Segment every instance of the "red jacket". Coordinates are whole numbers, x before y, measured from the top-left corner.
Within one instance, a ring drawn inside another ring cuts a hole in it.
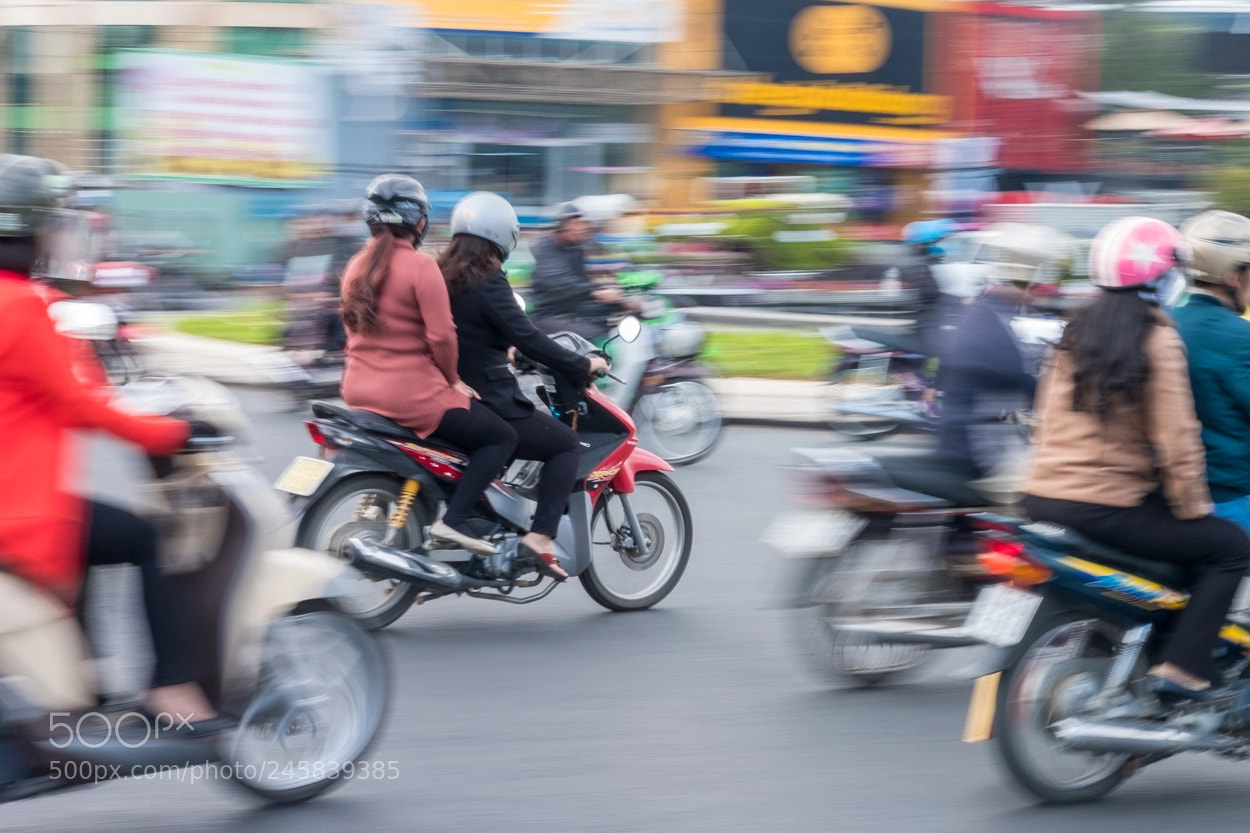
[[[0,270],[0,436],[5,444],[0,456],[0,564],[5,568],[67,597],[75,592],[83,570],[83,527],[86,505],[73,493],[75,456],[71,432],[76,429],[98,429],[138,444],[151,454],[169,454],[179,449],[188,438],[189,427],[180,420],[127,414],[108,403],[107,391],[81,381],[75,374],[71,342],[56,332],[45,303],[26,276]]]

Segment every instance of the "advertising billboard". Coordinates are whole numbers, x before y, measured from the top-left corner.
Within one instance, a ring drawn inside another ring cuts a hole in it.
[[[926,47],[932,12],[901,6],[807,0],[725,0],[724,68],[766,75],[766,81],[729,82],[722,91],[721,115],[726,117],[901,127],[933,127],[947,124],[951,115],[951,98],[927,90]]]
[[[135,51],[120,53],[117,98],[121,168],[128,173],[155,177],[259,185],[297,185],[320,181],[332,160],[332,123],[329,98],[323,76],[311,65],[297,62],[161,51]]]

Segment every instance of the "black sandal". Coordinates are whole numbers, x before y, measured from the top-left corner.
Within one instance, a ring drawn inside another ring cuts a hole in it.
[[[518,546],[517,553],[519,562],[526,566],[532,566],[539,574],[553,579],[558,583],[566,580],[571,576],[563,569],[554,553],[540,553],[528,545],[521,542]]]

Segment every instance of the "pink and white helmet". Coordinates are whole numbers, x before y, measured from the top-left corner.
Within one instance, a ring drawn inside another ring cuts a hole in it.
[[[1115,220],[1100,231],[1092,243],[1089,258],[1089,276],[1095,285],[1111,290],[1143,286],[1157,280],[1186,259],[1187,246],[1180,232],[1168,223],[1152,218],[1133,216]]]

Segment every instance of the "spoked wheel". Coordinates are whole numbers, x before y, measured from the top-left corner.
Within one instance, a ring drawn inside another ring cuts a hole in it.
[[[630,497],[646,542],[645,549],[636,545],[626,517],[621,494],[605,493],[595,510],[591,524],[592,563],[579,579],[592,599],[610,610],[625,611],[649,608],[665,598],[678,583],[688,563],[693,541],[692,517],[687,502],[673,481],[661,472],[643,472],[636,477],[636,490]]]
[[[824,559],[814,575],[809,606],[797,611],[796,618],[800,651],[815,674],[833,682],[866,685],[880,684],[912,670],[926,659],[930,646],[921,644],[893,643],[855,631],[847,625],[872,622],[871,609],[903,606],[924,601],[923,596],[930,588],[923,573],[905,580],[874,581],[874,551],[890,546],[888,541],[861,540],[854,543],[840,556]]]
[[[857,368],[843,368],[834,372],[825,388],[826,425],[833,430],[853,439],[867,440],[883,437],[896,431],[902,426],[896,421],[888,418],[860,417],[850,414],[844,414],[837,410],[838,405],[855,402],[888,403],[903,401],[902,387],[898,379],[889,378],[879,381],[867,381]]]
[[[640,398],[633,411],[642,446],[655,452],[673,466],[688,465],[703,459],[713,451],[722,434],[723,418],[719,402],[713,392],[702,382],[695,380],[682,380],[663,385],[657,390]]]
[[[1120,784],[1129,774],[1130,756],[1126,754],[1097,753],[1068,749],[1054,734],[1052,728],[1057,722],[1080,712],[1099,691],[1111,664],[1116,641],[1100,630],[1100,623],[1070,615],[1056,619],[1028,647],[1023,655],[1000,683],[995,719],[998,747],[1010,772],[1026,790],[1051,803],[1074,803],[1099,799]]]
[[[397,479],[381,475],[367,475],[344,480],[305,512],[296,545],[343,557],[343,548],[349,538],[357,536],[382,542],[388,530],[387,522],[399,499],[401,484]],[[384,628],[400,618],[409,609],[420,590],[410,583],[393,579],[370,579],[366,582],[358,582],[348,593],[349,611],[371,630]],[[412,507],[406,524],[391,544],[406,551],[422,545],[424,528],[433,522],[424,503],[418,500]]]
[[[374,765],[362,762],[386,714],[389,682],[385,660],[376,640],[351,617],[334,611],[316,611],[277,620],[268,630],[258,686],[244,711],[226,757],[234,781],[273,803],[293,803],[309,799],[352,777],[359,777],[355,767],[371,766],[366,777],[381,779],[397,777],[392,773],[375,773]]]

